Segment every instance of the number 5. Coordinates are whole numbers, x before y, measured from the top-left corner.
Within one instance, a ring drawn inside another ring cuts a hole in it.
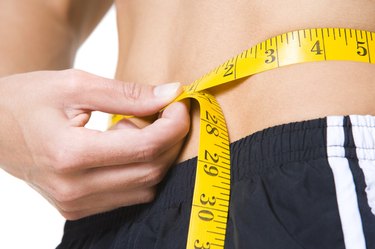
[[[367,54],[367,49],[363,46],[361,46],[367,43],[363,42],[357,41],[357,50],[358,48],[357,54],[361,56],[366,56]]]

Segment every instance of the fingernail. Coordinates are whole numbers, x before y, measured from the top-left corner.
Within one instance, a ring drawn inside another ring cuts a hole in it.
[[[156,86],[154,89],[154,95],[158,97],[170,97],[175,96],[180,87],[181,83],[177,82],[172,82],[174,83],[169,83],[161,85]]]

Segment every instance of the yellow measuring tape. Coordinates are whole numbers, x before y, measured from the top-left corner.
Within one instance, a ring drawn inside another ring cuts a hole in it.
[[[204,90],[245,77],[268,70],[288,65],[305,62],[312,62],[334,60],[344,60],[371,63],[375,65],[375,32],[340,28],[319,28],[299,30],[276,36],[256,45],[227,61],[191,84],[184,87],[184,92],[174,101],[179,101],[186,98],[194,98],[200,103],[200,135],[195,184],[194,189],[192,206],[187,244],[187,249],[201,249],[224,248],[230,196],[230,142],[224,117],[220,107],[215,98]],[[113,115],[112,124],[124,117],[119,115]]]

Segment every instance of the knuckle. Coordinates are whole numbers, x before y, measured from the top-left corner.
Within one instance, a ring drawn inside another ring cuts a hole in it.
[[[83,215],[77,212],[68,212],[61,210],[59,210],[60,214],[67,220],[69,220],[74,221],[72,220],[77,220],[83,217]]]
[[[55,173],[60,174],[65,174],[73,172],[78,166],[74,156],[72,152],[69,152],[63,149],[62,149],[57,152],[53,157],[52,167]]]
[[[157,168],[151,168],[147,174],[141,178],[141,184],[144,186],[154,186],[160,183],[164,177],[165,173],[165,171],[164,169],[160,167],[155,167]]]
[[[187,118],[182,120],[181,125],[182,129],[182,133],[184,137],[189,133],[191,124],[190,123],[190,117],[188,116]]]
[[[71,211],[74,207],[74,203],[82,197],[82,194],[78,187],[71,185],[73,184],[62,182],[64,183],[59,183],[54,189],[52,194],[54,199],[55,199],[59,206],[60,207],[65,211]]]
[[[142,92],[142,88],[139,84],[133,83],[125,83],[120,85],[122,85],[122,92],[123,96],[127,101],[136,102],[140,97]]]
[[[150,136],[146,134],[144,134],[143,138],[143,145],[140,146],[140,148],[136,154],[136,159],[141,162],[149,162],[153,161],[159,157],[162,152],[162,148],[157,142],[153,141],[152,136]]]
[[[52,144],[48,150],[49,164],[55,174],[66,174],[71,173],[77,170],[80,166],[80,156],[79,146],[77,146],[65,141],[70,139],[61,138],[63,139],[58,139],[58,142]]]
[[[156,195],[156,190],[155,188],[152,188],[148,189],[144,191],[143,192],[140,196],[139,203],[147,203],[151,202],[155,199]]]
[[[66,83],[65,81],[65,86],[70,92],[74,92],[81,91],[81,82],[85,82],[85,80],[87,77],[85,72],[80,70],[74,69],[68,69],[63,73],[65,73]]]
[[[84,78],[87,74],[87,73],[81,70],[77,69],[76,69],[72,68],[74,69],[69,69],[65,70],[66,73],[69,78],[70,76],[72,80],[76,80]]]
[[[65,212],[72,212],[76,211],[81,208],[82,205],[85,198],[91,194],[92,192],[90,188],[85,187],[85,185],[81,183],[81,175],[75,175],[71,174],[65,175],[59,175],[57,174],[52,177],[47,190],[49,196],[50,196],[57,207]]]
[[[151,146],[146,147],[148,148],[143,149],[141,153],[142,153],[141,156],[144,160],[145,161],[152,161],[157,158],[158,153],[159,155],[158,148],[154,146],[149,145]]]

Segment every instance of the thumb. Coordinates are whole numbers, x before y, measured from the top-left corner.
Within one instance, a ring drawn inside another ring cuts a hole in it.
[[[153,114],[157,112],[174,100],[182,91],[181,83],[176,82],[172,83],[163,84],[156,86],[146,84],[130,83],[114,80],[107,79],[95,76],[85,87],[85,90],[79,95],[80,101],[84,106],[83,108],[89,109],[93,111],[100,111],[109,113],[130,115],[139,116],[145,116]]]
[[[155,86],[144,84],[127,83],[123,83],[122,102],[123,109],[121,111],[126,111],[125,114],[139,116],[144,116],[152,114],[160,110],[171,102],[182,92],[182,88],[180,83],[175,82],[173,83],[168,83]]]

